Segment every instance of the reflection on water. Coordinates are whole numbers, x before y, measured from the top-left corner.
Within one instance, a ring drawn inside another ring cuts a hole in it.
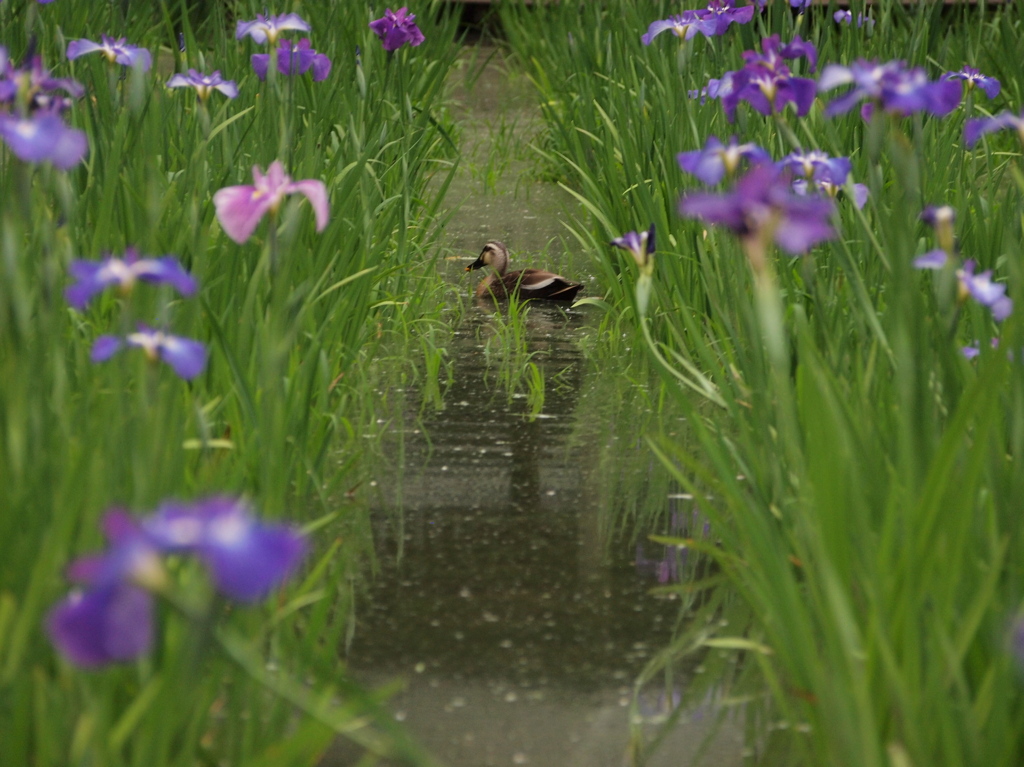
[[[378,471],[374,535],[380,569],[357,608],[354,637],[346,653],[354,676],[373,685],[401,678],[406,687],[389,701],[396,717],[444,763],[457,767],[524,764],[555,767],[622,767],[631,751],[629,713],[635,677],[654,654],[669,642],[680,611],[678,600],[652,596],[650,588],[680,575],[683,552],[642,542],[648,532],[672,533],[666,501],[670,483],[642,442],[645,420],[652,417],[622,369],[589,363],[579,349],[601,318],[586,310],[539,303],[528,308],[526,347],[547,382],[542,413],[531,421],[524,398],[509,398],[488,366],[487,342],[500,328],[494,305],[485,302],[470,310],[447,347],[454,379],[444,398],[445,408],[418,425],[415,397],[385,446],[389,464]],[[568,270],[551,245],[563,231],[558,215],[565,199],[555,187],[534,182],[490,183],[493,158],[477,151],[453,185],[452,197],[465,205],[451,217],[446,238],[453,253],[446,279],[466,280],[462,270],[489,238],[503,239],[512,245],[516,268],[542,265],[587,283],[576,264]],[[536,122],[536,114],[509,93],[510,78],[494,58],[465,100],[467,144],[477,146],[495,133],[494,120],[521,129]],[[701,744],[708,722],[698,720],[678,725],[648,765],[684,765]],[[741,735],[737,726],[726,726],[701,762],[727,767],[740,764]],[[674,696],[641,698],[639,712],[653,719],[666,715]],[[357,755],[340,742],[322,763],[326,767],[356,764]],[[653,499],[666,514],[644,514],[641,506]],[[506,180],[521,163],[509,161],[498,175]],[[686,685],[687,670],[671,684]],[[633,529],[645,518],[652,529]]]
[[[381,569],[357,613],[357,627],[348,655],[353,674],[373,684],[400,677],[408,686],[391,701],[397,717],[443,762],[453,765],[523,764],[560,766],[619,767],[629,747],[628,710],[635,678],[653,653],[669,642],[679,610],[678,602],[649,594],[659,581],[629,535],[608,536],[614,500],[605,495],[610,487],[607,460],[618,448],[612,418],[622,402],[600,403],[610,371],[587,365],[577,341],[592,330],[587,312],[537,304],[527,313],[528,347],[547,379],[562,382],[548,391],[542,416],[530,422],[523,414],[525,405],[494,389],[483,352],[492,320],[489,311],[477,310],[457,331],[449,348],[455,377],[443,410],[416,429],[396,430],[390,453],[405,460],[378,476],[380,498],[374,530]],[[697,721],[680,726],[650,764],[682,764],[700,743],[707,722]],[[638,458],[636,441],[626,443],[620,465],[634,476],[619,478],[642,488],[661,478],[647,475],[657,464]],[[719,739],[713,764],[738,764],[739,734],[729,729]],[[640,707],[651,718],[666,713],[655,697]],[[340,749],[331,764],[346,764]]]
[[[545,350],[544,356],[535,358],[549,380],[557,374],[563,385],[547,393],[543,414],[530,422],[517,402],[510,406],[504,392],[492,392],[483,352],[484,340],[479,316],[458,331],[449,352],[454,356],[454,382],[446,397],[449,407],[425,424],[423,436],[406,440],[402,483],[379,480],[386,507],[401,508],[404,514],[380,513],[376,535],[385,571],[374,587],[350,654],[353,666],[410,670],[422,662],[427,670],[469,676],[489,675],[527,688],[542,687],[551,680],[589,690],[617,679],[627,685],[652,648],[667,641],[676,606],[648,596],[648,584],[637,576],[629,549],[608,558],[590,488],[596,482],[586,446],[569,447],[582,380],[582,358],[573,341],[583,326],[583,313],[536,305],[529,310],[530,351]],[[404,637],[394,648],[379,642],[381,632]]]

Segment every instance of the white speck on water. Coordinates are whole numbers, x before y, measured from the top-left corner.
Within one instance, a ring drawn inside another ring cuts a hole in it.
[[[517,752],[513,755],[512,760],[513,764],[520,765],[526,764],[530,761],[528,757],[525,753]]]

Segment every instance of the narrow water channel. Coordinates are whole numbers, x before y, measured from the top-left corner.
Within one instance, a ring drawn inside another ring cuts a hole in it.
[[[679,602],[650,592],[675,566],[655,545],[642,543],[651,530],[633,530],[637,499],[655,496],[667,505],[668,479],[642,446],[643,398],[630,395],[628,384],[612,383],[617,372],[589,362],[582,349],[600,319],[595,310],[539,303],[528,309],[526,347],[546,380],[543,409],[530,419],[525,396],[511,397],[495,382],[494,361],[486,351],[503,322],[500,308],[485,303],[474,306],[456,329],[447,350],[453,377],[443,410],[418,422],[413,414],[399,420],[385,448],[392,461],[378,472],[374,532],[379,571],[357,609],[355,635],[347,654],[351,670],[358,679],[375,685],[402,678],[406,687],[390,701],[395,715],[442,763],[458,767],[525,765],[560,767],[618,767],[628,763],[631,734],[629,716],[635,678],[653,654],[669,642],[679,615]],[[532,180],[529,160],[513,146],[495,154],[493,141],[521,142],[535,130],[538,121],[525,78],[514,77],[491,50],[466,59],[488,64],[459,94],[468,158],[448,197],[458,207],[446,231],[451,254],[445,279],[462,280],[468,293],[480,274],[468,278],[461,270],[490,238],[505,240],[517,264],[551,267],[590,285],[584,261],[565,252],[560,215],[570,203],[557,187]],[[707,722],[681,723],[648,765],[684,765],[701,744]],[[724,727],[702,764],[740,765],[742,741],[736,728]],[[354,765],[357,759],[340,744],[323,765]]]

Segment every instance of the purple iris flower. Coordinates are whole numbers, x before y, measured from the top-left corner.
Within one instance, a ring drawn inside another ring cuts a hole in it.
[[[940,270],[953,261],[952,257],[944,249],[935,249],[915,258],[913,262],[914,267],[919,269]]]
[[[972,344],[961,348],[964,357],[969,360],[980,356],[981,352],[980,344],[976,341]],[[991,348],[998,348],[999,344],[999,338],[993,337],[990,341]],[[1024,651],[1024,631],[1019,636],[1020,649]],[[1024,653],[1019,657],[1024,659]]]
[[[834,21],[839,24],[852,25],[855,21],[851,10],[837,10],[833,15]],[[858,13],[856,19],[856,27],[860,28],[866,24],[870,30],[875,24],[875,20],[869,16]]]
[[[69,661],[80,667],[93,667],[130,660],[149,651],[153,637],[153,599],[150,592],[162,588],[166,580],[159,550],[125,512],[113,511],[104,516],[103,526],[111,547],[105,554],[81,558],[72,563],[68,570],[69,579],[84,586],[85,590],[78,589],[51,610],[46,620],[46,628],[52,642]]]
[[[124,347],[142,348],[151,362],[161,360],[170,365],[177,375],[186,380],[190,380],[198,376],[205,367],[208,355],[206,347],[201,343],[192,339],[172,335],[139,323],[136,332],[123,337],[108,335],[101,336],[96,339],[91,351],[92,362],[105,362]]]
[[[254,185],[242,185],[223,188],[216,192],[213,197],[217,217],[222,227],[231,239],[240,244],[248,240],[262,217],[268,212],[275,213],[286,195],[298,192],[305,195],[313,207],[316,219],[316,230],[321,232],[328,222],[329,214],[326,186],[319,180],[306,180],[294,182],[285,172],[279,160],[269,166],[265,176],[257,165],[253,167]]]
[[[116,39],[106,35],[101,35],[101,44],[85,39],[73,40],[68,45],[66,55],[70,61],[89,53],[102,52],[110,63],[118,63],[125,66],[138,67],[143,71],[148,71],[152,64],[152,58],[150,53],[147,49],[128,44],[125,37]]]
[[[762,55],[752,51],[744,51],[743,56],[746,63],[743,69],[725,73],[719,86],[718,94],[730,123],[734,118],[736,107],[740,101],[747,101],[758,112],[765,115],[781,112],[787,103],[793,103],[798,116],[806,115],[814,101],[816,90],[815,81],[805,78],[794,77],[784,60],[805,57],[809,60],[811,71],[816,67],[817,52],[812,43],[803,41],[798,35],[791,43],[781,47],[778,34],[762,40]]]
[[[312,49],[308,38],[304,38],[296,43],[286,40],[280,40],[277,58],[278,71],[284,75],[301,74],[312,68],[312,77],[314,81],[322,81],[330,74],[332,63],[327,56]],[[253,68],[260,80],[265,80],[271,58],[269,54],[252,54],[251,59]]]
[[[708,36],[714,34],[704,30],[712,28],[708,26],[702,27],[702,21],[695,10],[687,10],[681,14],[673,15],[663,20],[658,20],[651,23],[646,33],[641,36],[641,41],[645,46],[649,46],[655,37],[666,31],[672,31],[679,39],[688,40],[694,37],[699,31]]]
[[[39,111],[29,117],[20,117],[14,114],[0,113],[0,137],[21,160],[32,163],[49,162],[64,171],[81,162],[88,151],[88,142],[84,132],[68,127],[57,113]]]
[[[54,93],[62,90],[71,98],[81,98],[85,92],[84,87],[75,80],[68,78],[53,78],[43,64],[41,55],[32,56],[30,65],[16,68],[8,59],[6,50],[0,45],[0,103],[14,103],[27,112],[43,111],[50,112],[63,111],[71,105],[70,99]]]
[[[720,80],[715,78],[710,78],[707,85],[699,90],[689,90],[687,94],[689,98],[700,98],[700,104],[703,105],[708,98],[713,99],[717,98]]]
[[[834,208],[831,199],[799,196],[792,191],[790,175],[771,165],[762,164],[756,166],[738,181],[732,190],[721,194],[702,192],[685,195],[680,202],[681,215],[728,227],[743,239],[771,237],[780,248],[792,254],[802,254],[818,243],[836,237],[830,221]]]
[[[215,587],[222,594],[238,601],[251,602],[261,599],[288,577],[302,559],[306,549],[304,537],[295,530],[284,525],[260,523],[248,504],[236,498],[217,496],[192,504],[169,503],[162,505],[152,517],[144,521],[143,528],[164,551],[195,554],[208,567]]]
[[[281,32],[288,30],[310,32],[310,25],[294,12],[275,16],[258,14],[256,19],[252,21],[238,21],[236,28],[236,39],[240,40],[248,34],[258,44],[268,43],[272,45],[276,43]]]
[[[957,277],[960,284],[960,291],[961,301],[967,294],[980,304],[988,307],[991,311],[994,319],[998,322],[1004,320],[1012,313],[1013,302],[1006,294],[1006,285],[991,281],[992,271],[988,270],[975,276],[974,271],[976,265],[973,260],[967,260],[957,272]]]
[[[967,260],[956,272],[958,283],[958,300],[962,302],[969,297],[991,310],[994,319],[998,322],[1003,321],[1012,313],[1013,305],[1012,299],[1005,295],[1007,286],[992,281],[992,271],[988,270],[979,274],[975,274],[976,263],[972,260]],[[945,250],[935,249],[914,259],[913,264],[917,269],[940,270],[953,263],[954,259]]]
[[[956,251],[954,230],[955,212],[951,206],[944,205],[940,206],[927,206],[920,215],[921,219],[935,230],[939,246],[946,253],[951,255]]]
[[[736,8],[734,0],[710,0],[706,9],[696,11],[706,21],[713,22],[715,26],[712,35],[723,35],[732,23],[742,24],[748,23],[753,19],[754,5],[748,5]]]
[[[380,39],[385,50],[390,52],[398,49],[407,44],[415,47],[420,45],[425,39],[424,35],[415,23],[415,15],[408,12],[407,7],[403,7],[394,13],[390,8],[386,9],[382,18],[369,22],[369,27]]]
[[[681,39],[688,40],[700,33],[707,37],[723,35],[732,23],[746,24],[753,19],[754,6],[735,7],[734,0],[711,0],[705,9],[687,10],[666,19],[652,22],[647,31],[641,38],[645,46],[650,45],[654,38],[666,31],[670,31]]]
[[[793,182],[793,189],[798,195],[806,196],[812,188],[821,194],[835,199],[844,187],[829,181],[821,180],[815,181],[797,177]],[[869,191],[866,185],[856,182],[853,186],[853,200],[856,207],[861,210],[868,200]]]
[[[938,230],[943,225],[952,225],[955,221],[955,211],[952,207],[947,205],[935,206],[930,205],[925,208],[920,215],[920,219],[932,227]]]
[[[1007,128],[1013,128],[1017,130],[1022,143],[1024,143],[1024,111],[1019,115],[1006,111],[995,116],[971,119],[966,122],[964,134],[966,147],[972,148],[983,135]]]
[[[655,225],[652,223],[647,231],[641,232],[631,231],[620,237],[612,240],[611,244],[630,253],[642,271],[648,269],[655,251]]]
[[[989,99],[994,98],[1001,92],[1001,83],[995,78],[981,74],[977,69],[969,66],[965,66],[959,71],[955,71],[948,72],[939,79],[944,80],[962,80],[967,89],[970,90],[976,87],[982,91]]]
[[[676,158],[682,170],[696,177],[705,184],[712,185],[718,184],[724,177],[734,175],[742,158],[753,164],[772,162],[769,153],[761,147],[752,143],[739,144],[735,135],[731,137],[728,145],[724,145],[717,137],[711,136],[707,140],[703,149],[679,153]]]
[[[806,195],[813,189],[835,199],[843,188],[849,175],[851,167],[850,159],[844,157],[834,158],[819,150],[804,151],[798,150],[783,158],[778,164],[779,168],[787,169],[794,173],[796,177],[793,182],[793,188],[799,195]],[[865,184],[855,183],[853,187],[853,199],[857,209],[862,209],[868,198],[869,192]]]
[[[187,74],[175,74],[166,83],[167,88],[191,87],[195,89],[200,100],[205,103],[214,90],[218,91],[232,99],[237,97],[238,91],[235,81],[225,81],[219,71],[214,71],[212,75],[203,74],[194,69],[189,69]]]
[[[850,171],[851,166],[850,159],[843,157],[833,158],[821,150],[812,150],[808,151],[798,150],[789,154],[778,163],[781,168],[787,168],[797,175],[809,180],[825,180],[840,185],[844,183]]]
[[[68,269],[76,281],[64,291],[68,303],[76,309],[83,309],[93,297],[108,287],[117,286],[123,294],[130,293],[137,281],[169,285],[183,295],[192,295],[196,289],[196,282],[174,257],[140,258],[136,248],[127,248],[123,259],[110,256],[100,261],[74,260]]]
[[[829,104],[825,112],[828,117],[846,113],[857,103],[865,99],[895,114],[903,116],[920,111],[926,111],[935,116],[945,116],[959,105],[962,93],[958,83],[950,80],[931,82],[922,68],[908,68],[905,62],[898,60],[882,64],[861,59],[849,67],[835,64],[825,67],[818,81],[818,92],[824,92],[846,84],[854,84],[852,89]]]
[[[51,641],[69,661],[81,667],[94,667],[130,660],[147,652],[153,643],[153,594],[167,591],[168,577],[161,558],[167,554],[193,554],[208,568],[214,587],[223,595],[241,602],[256,602],[282,583],[295,569],[307,551],[304,537],[296,529],[283,525],[262,523],[256,519],[250,506],[241,500],[225,497],[212,497],[192,504],[164,503],[153,515],[140,521],[121,511],[107,512],[102,523],[110,546],[105,552],[75,560],[68,569],[68,578],[82,586],[51,610],[45,622]]]

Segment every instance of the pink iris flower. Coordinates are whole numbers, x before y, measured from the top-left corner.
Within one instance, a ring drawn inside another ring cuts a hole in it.
[[[280,161],[274,161],[264,174],[257,165],[253,167],[254,184],[226,187],[216,192],[213,197],[217,217],[223,229],[231,239],[240,244],[247,241],[264,215],[269,212],[276,213],[286,195],[298,192],[306,196],[313,207],[316,219],[316,231],[322,231],[328,222],[329,212],[326,188],[320,180],[293,181],[286,173]]]

